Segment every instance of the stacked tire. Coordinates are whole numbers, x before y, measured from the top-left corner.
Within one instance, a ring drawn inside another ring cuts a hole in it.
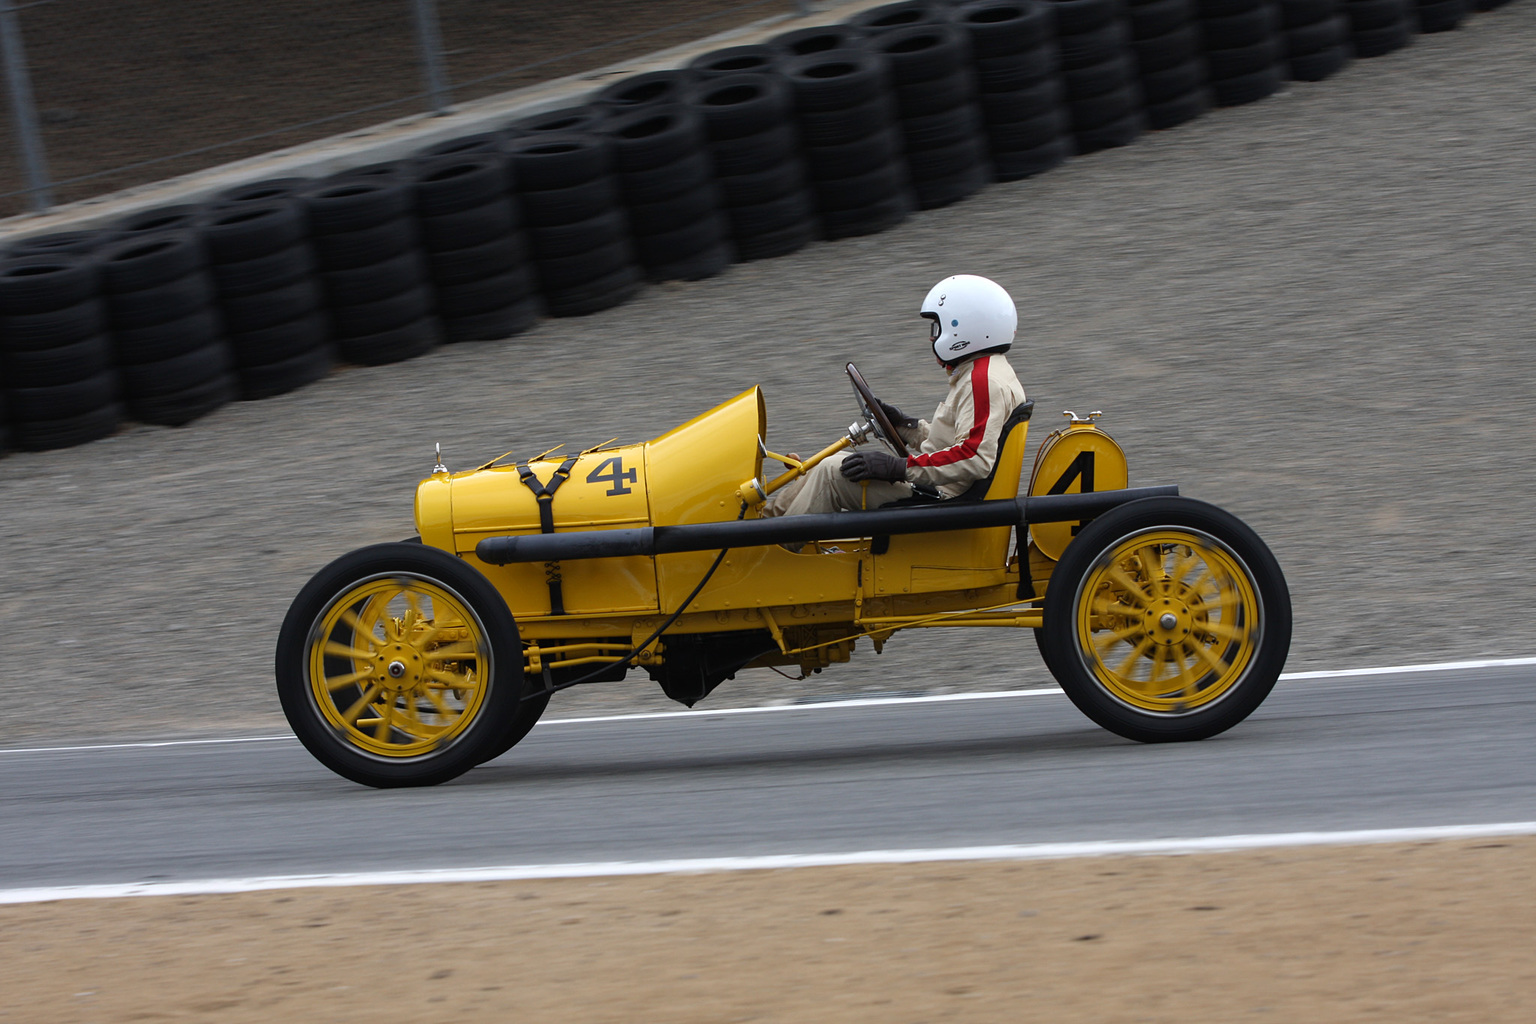
[[[983,118],[975,99],[969,35],[952,21],[899,28],[873,36],[866,45],[886,59],[894,87],[908,179],[919,209],[940,208],[973,194],[993,179]]]
[[[682,69],[669,69],[630,76],[604,87],[594,97],[593,104],[614,113],[650,105],[665,105],[684,102],[684,94],[694,82],[693,73]]]
[[[293,197],[235,201],[210,209],[201,227],[220,308],[236,365],[241,397],[250,401],[284,393],[322,378],[331,368],[333,357],[317,263],[309,245],[307,216],[303,202]]]
[[[1457,28],[1471,10],[1468,0],[1416,0],[1415,13],[1418,31],[1428,34],[1453,30]]]
[[[850,19],[850,24],[872,35],[919,25],[939,23],[949,20],[950,14],[949,9],[954,5],[947,0],[904,0],[882,5],[860,12]]]
[[[143,423],[181,425],[208,413],[237,397],[239,390],[232,349],[226,338],[201,234],[185,229],[149,231],[140,229],[103,250],[99,255],[113,340],[114,358],[130,417]],[[185,224],[192,214],[167,214],[161,223]]]
[[[824,236],[833,239],[881,232],[906,219],[915,204],[906,178],[902,139],[884,57],[862,48],[824,51],[786,61],[782,67],[794,98],[801,146]]]
[[[120,232],[108,229],[62,232],[26,238],[12,245],[4,254],[8,258],[27,256],[45,256],[65,254],[87,255],[96,252],[120,237]]]
[[[686,104],[701,117],[716,188],[738,259],[747,261],[793,253],[818,236],[814,197],[809,190],[798,143],[792,97],[786,81],[778,75],[740,74],[707,79],[691,87],[685,95]]]
[[[1280,0],[1280,10],[1289,78],[1298,81],[1321,81],[1343,68],[1352,58],[1349,18],[1342,11],[1343,0]]]
[[[113,434],[123,418],[108,329],[97,264],[87,253],[56,251],[8,256],[0,265],[0,436],[9,431],[11,445],[24,450],[43,450],[76,445]]]
[[[698,79],[702,79],[747,73],[771,73],[780,57],[779,51],[770,43],[733,46],[707,52],[691,60],[685,71]]]
[[[833,24],[835,25],[816,26],[788,31],[771,38],[768,43],[778,53],[780,61],[837,49],[858,48],[868,33],[863,27],[850,24]]]
[[[1412,30],[1409,19],[1412,0],[1345,0],[1343,7],[1350,21],[1352,47],[1356,57],[1364,59],[1382,56],[1408,45],[1412,39]]]
[[[638,291],[643,274],[635,259],[613,169],[613,148],[609,139],[590,133],[535,133],[510,139],[505,145],[545,304],[552,316],[581,316],[619,305]]]
[[[955,23],[969,35],[974,77],[995,180],[1008,181],[1032,176],[1058,166],[1075,152],[1059,71],[1059,56],[1055,43],[1054,14],[1048,3],[1037,0],[978,0],[957,10]]]
[[[446,342],[505,339],[527,330],[538,320],[541,308],[523,234],[521,212],[513,196],[507,162],[501,152],[463,151],[419,159],[414,168],[414,200],[423,254],[436,295],[435,306]]]
[[[1129,0],[1127,16],[1148,125],[1152,129],[1173,128],[1205,113],[1212,105],[1206,83],[1206,66],[1202,56],[1200,28],[1196,14],[1195,0]]]
[[[1280,14],[1273,0],[1199,0],[1205,57],[1212,96],[1217,106],[1235,106],[1257,101],[1273,94],[1288,77]]]
[[[336,351],[348,363],[379,365],[421,356],[441,340],[441,327],[434,314],[434,296],[419,247],[411,181],[407,167],[380,165],[324,179],[302,193],[311,226],[311,240],[319,262]]]
[[[1144,129],[1143,101],[1135,59],[1130,47],[1130,30],[1122,18],[1118,0],[1052,0],[1063,79],[1077,152],[1084,154],[1132,143]]]

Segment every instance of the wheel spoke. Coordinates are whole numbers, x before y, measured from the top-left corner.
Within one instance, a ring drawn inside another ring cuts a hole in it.
[[[1116,565],[1108,570],[1107,575],[1112,581],[1120,585],[1127,595],[1136,602],[1137,607],[1145,607],[1148,602],[1146,593],[1142,585],[1130,577],[1121,566]]]
[[[1154,598],[1165,596],[1167,592],[1167,585],[1164,579],[1164,560],[1160,545],[1148,545],[1138,550],[1137,555],[1141,559],[1143,571],[1147,579],[1147,587],[1149,595]]]
[[[394,716],[395,708],[395,700],[389,700],[383,706],[382,711],[374,732],[374,739],[383,742],[388,736]]]
[[[371,704],[382,688],[381,684],[376,682],[371,684],[363,693],[342,715],[343,721],[349,725],[356,725],[358,717]]]
[[[1213,638],[1230,642],[1243,639],[1247,633],[1236,626],[1221,622],[1215,622],[1207,621],[1198,625],[1198,631]]]
[[[425,677],[453,689],[473,689],[477,684],[471,677],[429,668],[423,672]]]
[[[443,701],[440,693],[432,688],[423,688],[422,693],[445,719],[452,719],[458,714]]]
[[[449,660],[461,660],[480,657],[480,653],[477,645],[470,641],[458,641],[426,653],[427,661],[438,662]]]
[[[1115,674],[1123,679],[1128,678],[1136,662],[1142,658],[1154,643],[1150,638],[1143,638],[1134,648],[1115,671]]]
[[[1185,648],[1191,650],[1197,660],[1204,663],[1218,678],[1224,674],[1230,666],[1225,662],[1218,658],[1203,644],[1186,640],[1184,644]]]
[[[327,677],[325,681],[326,691],[333,692],[355,684],[369,677],[372,673],[372,669],[368,668],[340,676]]]
[[[1115,643],[1120,642],[1128,642],[1143,633],[1143,627],[1137,623],[1120,629],[1101,630],[1093,639],[1094,646],[1102,653]]]
[[[365,651],[334,641],[329,641],[324,644],[322,649],[325,654],[330,655],[364,661],[371,661],[374,657],[374,651]]]

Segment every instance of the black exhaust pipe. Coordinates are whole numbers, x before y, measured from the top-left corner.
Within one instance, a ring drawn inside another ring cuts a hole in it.
[[[868,511],[724,521],[713,523],[494,537],[479,541],[474,552],[482,562],[497,565],[596,558],[642,556],[849,538],[895,535],[1090,519],[1119,505],[1142,498],[1178,495],[1178,486],[1169,485],[1061,495],[1031,496],[1001,500],[890,507]]]

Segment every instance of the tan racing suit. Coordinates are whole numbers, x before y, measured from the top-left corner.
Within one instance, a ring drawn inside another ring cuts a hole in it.
[[[998,354],[984,354],[956,365],[949,374],[949,390],[930,421],[919,421],[915,427],[897,429],[913,454],[908,457],[905,482],[870,481],[854,482],[843,476],[840,466],[846,453],[839,453],[818,464],[807,475],[774,493],[761,510],[765,516],[823,513],[873,508],[913,496],[913,484],[926,486],[947,498],[962,494],[972,483],[989,475],[995,462],[1003,426],[1014,409],[1025,401],[1025,393],[1005,356]]]

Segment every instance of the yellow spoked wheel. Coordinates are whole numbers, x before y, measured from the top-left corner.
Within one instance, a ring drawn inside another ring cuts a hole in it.
[[[1185,498],[1157,498],[1128,503],[1089,523],[1068,547],[1048,584],[1041,641],[1048,665],[1075,704],[1100,725],[1128,738],[1151,741],[1199,739],[1218,733],[1247,718],[1273,687],[1288,652],[1291,628],[1289,597],[1280,568],[1263,542],[1242,521],[1211,505]]]
[[[372,786],[427,785],[447,780],[478,764],[482,752],[495,748],[516,717],[524,687],[520,644],[515,624],[500,595],[478,571],[445,552],[417,544],[388,544],[365,548],[338,559],[315,576],[294,601],[279,637],[276,680],[285,713],[299,738],[320,761],[347,778]]]
[[[1250,663],[1262,634],[1262,605],[1245,567],[1231,551],[1211,536],[1186,530],[1162,529],[1135,534],[1102,553],[1084,579],[1077,607],[1078,648],[1092,673],[1106,690],[1128,704],[1154,712],[1182,714],[1226,697]]]
[[[311,698],[326,721],[358,749],[384,757],[407,758],[431,752],[463,732],[483,705],[494,657],[483,625],[463,599],[434,581],[398,574],[364,582],[340,594],[326,610],[310,639],[308,674]]]

